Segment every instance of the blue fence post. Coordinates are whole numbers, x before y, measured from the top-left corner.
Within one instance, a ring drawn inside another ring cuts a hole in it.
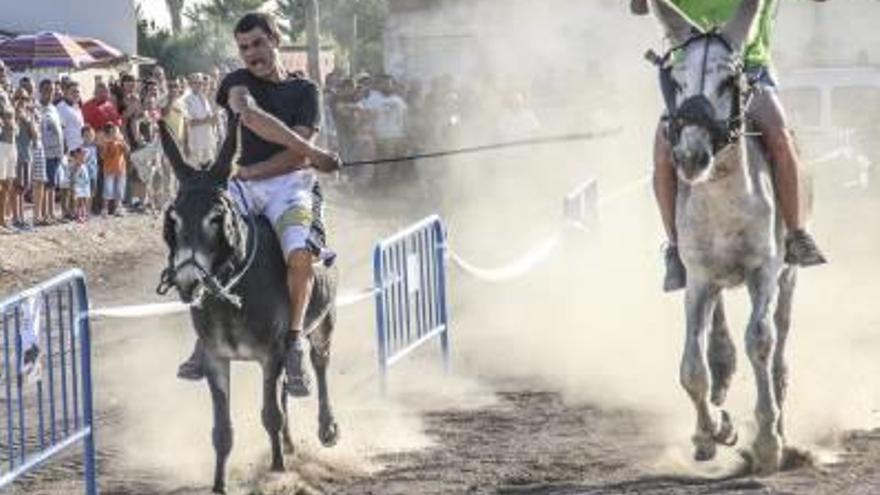
[[[436,297],[439,308],[440,323],[444,328],[440,336],[441,348],[443,359],[445,373],[451,372],[451,362],[449,318],[446,297],[446,259],[448,247],[447,242],[447,234],[442,222],[438,217],[433,226],[436,262],[437,266],[437,278]]]
[[[381,245],[377,245],[374,249],[373,263],[374,265],[374,274],[375,300],[376,304],[375,313],[377,329],[377,350],[379,373],[379,379],[380,393],[385,396],[387,389],[387,333],[385,313],[386,306],[385,301],[385,295],[386,287],[383,263],[383,250]]]
[[[86,495],[97,495],[95,433],[93,403],[93,390],[91,366],[91,345],[90,324],[88,316],[89,309],[87,289],[84,276],[76,280],[78,314],[75,321],[79,324],[80,340],[81,376],[83,381],[82,385],[83,425],[90,432],[84,439],[84,455]]]

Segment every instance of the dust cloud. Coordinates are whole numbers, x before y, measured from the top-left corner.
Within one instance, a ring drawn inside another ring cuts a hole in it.
[[[394,369],[389,400],[379,399],[369,370],[375,370],[372,307],[345,308],[341,313],[333,351],[331,391],[342,432],[341,444],[332,450],[321,449],[316,441],[317,415],[312,401],[293,403],[293,419],[301,477],[366,474],[382,466],[372,457],[431,446],[419,412],[440,408],[476,408],[493,403],[493,390],[506,387],[541,387],[560,391],[568,401],[634,409],[644,413],[644,431],[669,448],[638,454],[646,466],[663,471],[691,470],[689,444],[695,414],[678,381],[678,366],[684,339],[682,296],[660,292],[662,233],[647,184],[602,206],[597,230],[587,237],[563,228],[566,241],[540,269],[511,283],[491,284],[451,271],[453,378],[440,378],[431,348]],[[645,49],[662,47],[654,20],[630,16],[620,0],[493,0],[487,0],[411,14],[407,21],[462,28],[445,49],[435,48],[437,65],[419,61],[425,84],[448,73],[461,101],[462,123],[452,131],[451,144],[485,143],[516,135],[518,119],[509,109],[530,110],[542,135],[620,126],[616,137],[592,142],[514,150],[417,164],[420,175],[428,181],[418,200],[402,188],[391,190],[375,208],[346,209],[347,197],[331,197],[331,230],[343,262],[343,289],[369,283],[365,256],[374,240],[428,212],[439,211],[449,223],[451,248],[476,265],[492,267],[504,264],[562,228],[561,198],[584,179],[597,178],[603,195],[634,184],[650,170],[650,146],[661,104],[652,67],[641,59]],[[880,336],[876,297],[880,288],[880,263],[876,255],[880,224],[870,217],[879,201],[855,196],[840,186],[841,178],[823,169],[813,229],[833,264],[801,272],[789,349],[791,384],[786,414],[790,440],[822,451],[834,449],[840,431],[876,426],[880,407]],[[101,360],[104,401],[124,409],[126,429],[114,442],[132,469],[163,473],[179,483],[205,484],[213,470],[209,396],[205,386],[175,381],[173,372],[193,341],[186,320],[165,320],[130,329],[129,333],[151,332],[149,343],[133,343]],[[254,365],[235,365],[232,390],[236,445],[229,463],[235,478],[246,481],[265,469],[268,441],[259,424],[260,382]],[[739,351],[739,367],[729,400],[731,412],[745,431],[749,428],[754,401],[753,377],[741,345],[748,312],[747,296],[737,290],[728,297],[728,313]],[[810,63],[809,54],[799,48],[808,40],[815,8],[853,10],[849,3],[817,7],[807,2],[785,2],[778,17],[781,54],[787,65]],[[871,41],[862,29],[826,39],[835,52],[866,50]],[[850,2],[876,11],[875,2]]]

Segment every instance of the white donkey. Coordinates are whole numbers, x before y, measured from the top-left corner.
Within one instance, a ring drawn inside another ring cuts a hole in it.
[[[704,32],[667,0],[652,0],[655,13],[676,48],[665,61],[676,95],[669,109],[669,136],[679,180],[676,223],[679,235],[678,246],[687,271],[686,308],[686,342],[680,373],[681,382],[696,407],[697,423],[693,441],[697,461],[713,459],[717,444],[734,445],[737,436],[728,413],[722,409],[735,367],[735,350],[724,315],[721,290],[746,285],[753,305],[745,340],[757,387],[756,417],[758,429],[750,454],[754,471],[761,475],[779,470],[784,447],[782,413],[787,380],[784,349],[789,329],[796,270],[783,262],[785,231],[776,202],[770,163],[758,139],[744,137],[749,88],[743,74],[742,52],[750,31],[762,4],[761,0],[743,0],[735,17],[716,32]]]

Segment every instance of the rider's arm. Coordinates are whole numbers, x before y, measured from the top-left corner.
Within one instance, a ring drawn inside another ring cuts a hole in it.
[[[292,171],[308,168],[307,157],[297,150],[287,148],[276,153],[266,160],[239,169],[235,176],[242,180],[256,180],[269,178],[285,174]],[[312,130],[301,127],[295,127],[293,130],[304,139],[311,141],[314,134]]]
[[[258,106],[246,87],[242,86],[233,86],[229,92],[229,106],[235,113],[240,115],[241,123],[247,127],[261,138],[270,142],[275,143],[316,161],[322,151],[306,139],[291,130],[281,121]]]
[[[645,15],[649,13],[648,0],[631,0],[630,5],[630,9],[633,14],[638,15]]]

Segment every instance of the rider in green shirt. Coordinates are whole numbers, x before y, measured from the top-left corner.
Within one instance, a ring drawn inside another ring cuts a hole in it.
[[[778,0],[765,0],[759,17],[754,26],[744,54],[746,72],[757,89],[747,113],[759,132],[772,162],[776,189],[783,220],[789,233],[786,239],[786,263],[807,267],[826,263],[825,258],[812,237],[805,229],[800,210],[799,171],[801,167],[776,89],[776,84],[770,72],[770,51],[771,33]],[[686,287],[686,272],[678,253],[676,242],[675,207],[678,184],[669,142],[667,138],[665,125],[661,123],[655,135],[654,159],[655,163],[653,183],[661,215],[669,240],[665,256],[667,270],[663,286],[665,291],[673,291]],[[721,27],[731,19],[737,11],[741,0],[658,0],[673,4],[695,24],[704,29]],[[633,13],[643,15],[649,13],[648,0],[631,0],[630,6]],[[821,3],[827,0],[813,0]]]

